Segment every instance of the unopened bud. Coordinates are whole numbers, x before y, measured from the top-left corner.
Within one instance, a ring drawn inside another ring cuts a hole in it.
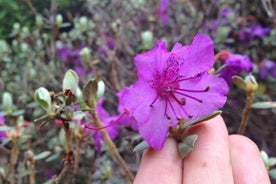
[[[57,27],[60,28],[61,27],[63,22],[63,18],[61,14],[57,14],[55,19]]]
[[[21,27],[19,23],[14,23],[13,26],[13,31],[16,35],[17,34],[20,32],[20,27]]]
[[[21,43],[20,47],[22,52],[24,53],[27,52],[28,49],[28,45],[27,44],[23,42],[24,43]]]
[[[86,16],[82,16],[81,18],[80,16],[79,22],[81,31],[86,31],[87,30],[87,26],[88,20]]]
[[[150,49],[152,47],[153,39],[153,33],[150,31],[145,31],[141,33],[142,44],[143,44],[144,49]]]
[[[105,86],[104,82],[100,80],[100,82],[99,80],[97,84],[98,88],[97,86],[97,91],[96,95],[98,99],[104,95],[105,90]]]
[[[244,80],[246,84],[246,91],[252,91],[252,92],[257,90],[258,86],[258,84],[254,76],[250,74],[247,76],[246,76]]]
[[[41,27],[43,26],[43,20],[42,16],[38,15],[36,15],[35,20],[35,22],[36,26]]]
[[[91,52],[89,48],[88,47],[84,47],[80,52],[80,56],[85,60],[90,60],[90,52]]]

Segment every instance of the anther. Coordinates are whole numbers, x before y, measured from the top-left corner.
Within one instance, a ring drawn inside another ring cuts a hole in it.
[[[196,76],[196,77],[200,77],[201,75],[200,71]]]
[[[184,105],[186,104],[186,98],[182,97],[180,100],[183,106]]]
[[[206,92],[209,91],[210,87],[208,86],[207,86],[204,91]]]

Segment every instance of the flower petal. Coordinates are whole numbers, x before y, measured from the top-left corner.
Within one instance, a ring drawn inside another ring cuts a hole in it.
[[[214,61],[214,45],[210,37],[206,35],[202,34],[197,34],[194,38],[194,39],[191,45],[187,46],[180,47],[179,44],[176,44],[172,51],[172,53],[179,54],[177,55],[181,58],[180,65],[180,73],[184,75],[185,76],[189,76],[209,70],[213,65]]]
[[[170,54],[168,52],[166,48],[166,43],[162,41],[158,41],[157,44],[157,46],[153,49],[143,54],[138,54],[134,59],[138,72],[138,76],[147,80],[150,80],[152,77],[153,73],[157,72],[155,71],[160,71],[160,72],[165,68],[166,62]]]
[[[164,143],[167,136],[168,131],[169,127],[167,122],[162,114],[164,110],[164,106],[162,105],[157,104],[151,109],[151,113],[149,118],[147,121],[141,122],[138,125],[139,132],[141,135],[150,146],[155,149],[160,149],[162,148]]]

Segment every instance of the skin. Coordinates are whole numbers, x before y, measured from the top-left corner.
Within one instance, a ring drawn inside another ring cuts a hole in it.
[[[170,138],[167,139],[162,150],[157,150],[149,149],[144,151],[140,166],[135,179],[134,184],[145,184],[149,183],[168,184],[222,184],[269,184],[271,183],[263,162],[260,156],[259,150],[255,143],[246,137],[239,135],[228,135],[225,123],[221,117],[217,115],[217,117],[193,127],[191,127],[184,133],[187,135],[194,134],[198,134],[198,139],[192,152],[184,159],[179,158],[177,151],[177,145],[174,139]]]

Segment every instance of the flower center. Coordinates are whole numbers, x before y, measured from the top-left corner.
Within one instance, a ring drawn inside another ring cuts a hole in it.
[[[155,98],[150,105],[150,107],[154,107],[154,103],[158,100],[165,100],[165,111],[164,115],[169,121],[172,118],[170,114],[168,114],[168,108],[171,108],[174,116],[178,119],[177,120],[183,119],[183,117],[178,117],[174,106],[176,103],[188,118],[192,118],[194,116],[188,113],[184,107],[186,104],[187,100],[191,100],[195,101],[199,103],[203,103],[203,100],[192,95],[194,93],[201,93],[208,92],[211,87],[207,86],[203,89],[187,89],[183,88],[182,82],[194,79],[201,77],[201,72],[195,75],[190,77],[186,77],[179,73],[179,65],[176,57],[173,56],[168,59],[167,63],[167,67],[161,72],[156,71],[152,79],[149,83],[151,87],[155,89],[157,94]]]

